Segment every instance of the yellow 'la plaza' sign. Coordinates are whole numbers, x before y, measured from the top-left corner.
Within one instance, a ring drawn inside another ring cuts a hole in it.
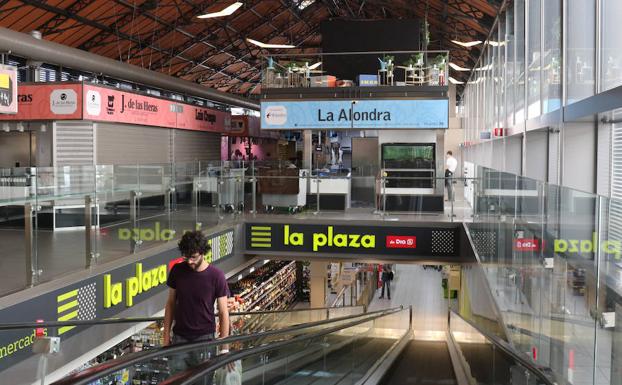
[[[134,305],[133,299],[137,295],[146,292],[159,285],[166,283],[167,277],[167,265],[163,264],[144,272],[142,263],[136,263],[135,268],[135,276],[129,277],[125,280],[125,286],[120,282],[113,283],[110,274],[104,274],[104,308],[109,308],[118,304],[122,301],[125,293],[125,303],[128,308]]]

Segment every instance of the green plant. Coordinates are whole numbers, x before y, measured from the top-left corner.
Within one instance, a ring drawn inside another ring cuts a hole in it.
[[[436,56],[433,61],[433,64],[437,65],[439,69],[444,69],[447,64],[447,55],[441,54],[440,54]]]
[[[423,63],[423,53],[421,52],[419,52],[409,57],[408,60],[403,63],[404,65],[413,67],[417,65],[419,63]]]

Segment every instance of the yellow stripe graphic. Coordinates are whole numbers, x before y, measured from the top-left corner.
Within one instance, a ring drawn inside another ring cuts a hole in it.
[[[75,318],[78,316],[78,312],[77,310],[72,312],[58,318],[58,321],[67,321]]]
[[[78,306],[78,301],[76,300],[74,300],[58,307],[58,312],[59,314],[65,312],[65,311]]]
[[[4,89],[8,89],[9,87],[9,80],[10,78],[8,74],[0,74],[0,88]]]
[[[253,243],[252,242],[251,247],[257,247],[262,248],[260,247],[269,248],[271,247],[271,244],[259,244]]]
[[[74,326],[67,326],[59,328],[59,330],[58,334],[61,335],[69,331],[76,327]]]
[[[251,235],[254,236],[271,236],[271,232],[252,232]]]
[[[252,237],[251,240],[253,242],[260,242],[258,243],[265,242],[271,242],[271,238],[256,237]]]
[[[269,226],[251,226],[251,230],[253,231],[257,230],[258,231],[271,231],[271,227]]]
[[[57,302],[61,302],[70,298],[74,297],[78,295],[78,291],[77,289],[61,295],[60,294],[57,298]]]

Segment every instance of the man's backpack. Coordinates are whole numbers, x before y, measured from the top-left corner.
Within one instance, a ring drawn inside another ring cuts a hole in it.
[[[394,275],[392,271],[390,271],[389,274],[389,280],[393,281],[392,280],[394,279]]]

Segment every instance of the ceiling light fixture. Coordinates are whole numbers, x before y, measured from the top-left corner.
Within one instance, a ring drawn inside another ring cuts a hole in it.
[[[450,62],[449,65],[451,68],[457,71],[464,72],[466,72],[471,71],[467,68],[466,68],[459,66],[456,64]]]
[[[284,49],[295,48],[295,46],[294,45],[280,44],[271,44],[263,43],[249,38],[245,39],[250,43],[255,45],[261,48],[269,48]]]
[[[488,44],[494,47],[497,47],[506,45],[506,42],[504,41],[496,42],[498,41],[487,41],[486,44]]]
[[[197,16],[197,18],[204,19],[221,17],[228,16],[232,14],[244,4],[241,2],[235,2],[224,9],[220,11],[216,12],[209,13]]]
[[[477,40],[475,41],[463,42],[456,40],[451,40],[452,43],[465,47],[470,47],[482,44],[482,41]]]
[[[450,76],[449,78],[448,76],[449,81],[453,84],[457,85],[462,84],[464,84],[464,82],[459,81]]]
[[[310,70],[313,70],[319,67],[322,63],[321,61],[319,62],[318,62],[310,66],[309,67]]]

